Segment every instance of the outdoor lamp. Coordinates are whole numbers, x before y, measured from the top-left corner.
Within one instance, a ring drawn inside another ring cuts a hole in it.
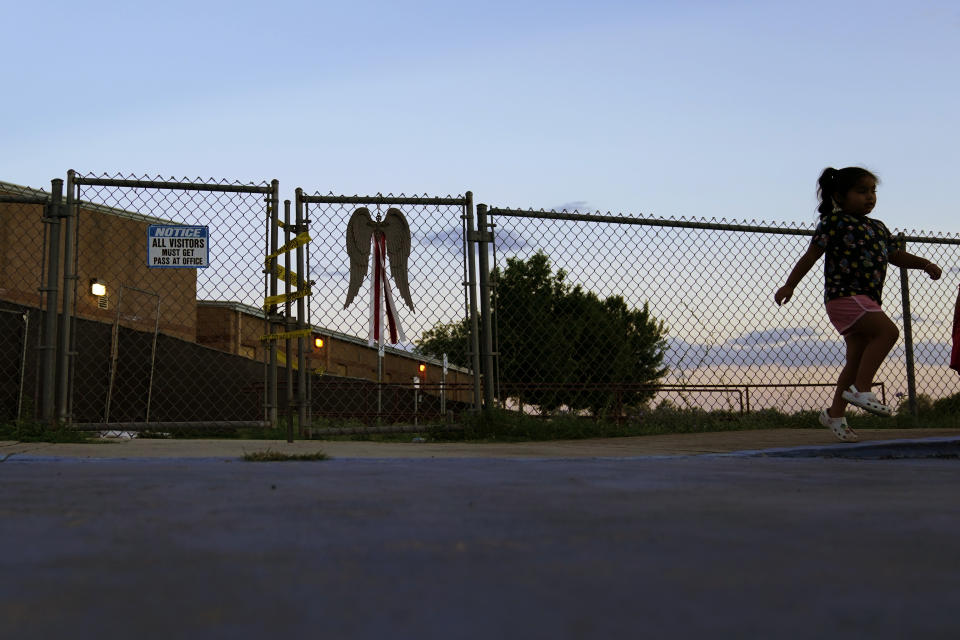
[[[106,284],[97,278],[90,279],[90,288],[91,294],[98,297],[102,297],[106,295],[107,291]]]

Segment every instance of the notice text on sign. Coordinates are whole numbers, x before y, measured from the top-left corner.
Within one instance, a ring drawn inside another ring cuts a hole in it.
[[[208,226],[150,225],[148,229],[147,250],[148,266],[152,268],[206,268],[209,264],[209,230]]]

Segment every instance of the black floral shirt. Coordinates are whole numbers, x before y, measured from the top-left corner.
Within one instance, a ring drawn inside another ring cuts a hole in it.
[[[901,243],[880,220],[840,212],[822,216],[810,243],[825,250],[825,300],[829,301],[838,298],[865,294],[880,305],[889,254],[902,248]]]

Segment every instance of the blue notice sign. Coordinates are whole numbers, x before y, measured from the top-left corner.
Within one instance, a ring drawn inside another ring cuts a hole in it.
[[[150,225],[148,229],[147,246],[147,263],[149,268],[205,268],[209,266],[209,228],[205,226],[163,225]]]

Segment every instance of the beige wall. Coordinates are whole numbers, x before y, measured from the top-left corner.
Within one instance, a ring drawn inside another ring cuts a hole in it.
[[[192,341],[196,339],[196,269],[150,269],[146,263],[148,220],[111,214],[102,210],[80,208],[77,220],[77,316],[113,323],[119,310],[122,323],[128,326],[153,329],[159,305],[159,327],[161,332]],[[41,306],[41,276],[44,264],[43,206],[0,203],[0,298],[33,306]],[[90,293],[90,281],[93,277],[102,280],[108,288],[106,308],[100,308],[98,299]],[[66,226],[61,219],[61,257],[65,244],[63,238]],[[63,274],[62,258],[58,273]]]
[[[28,205],[5,203],[0,203],[0,299],[23,304],[39,307],[41,301],[40,282],[41,278],[43,242],[43,227],[39,222],[43,214],[43,207],[39,205]]]
[[[202,301],[197,307],[197,342],[220,350],[254,359],[263,360],[263,348],[259,338],[264,332],[264,320],[232,308],[205,305]]]
[[[265,333],[264,320],[229,303],[209,303],[199,302],[198,307],[197,342],[232,353],[263,360],[266,352],[265,343],[259,339]],[[325,341],[325,345],[320,354],[312,355],[309,365],[311,369],[319,369],[332,375],[377,380],[377,349],[372,347],[318,331]],[[413,355],[407,356],[387,351],[384,358],[384,382],[409,384],[418,373],[418,368],[421,361]],[[472,375],[450,368],[445,381],[449,384],[472,384]],[[427,362],[426,384],[439,384],[442,380],[442,365]],[[455,396],[456,401],[472,402],[472,392],[458,391]],[[286,363],[284,340],[278,343],[279,363]],[[296,342],[294,342],[294,360],[296,360]]]

